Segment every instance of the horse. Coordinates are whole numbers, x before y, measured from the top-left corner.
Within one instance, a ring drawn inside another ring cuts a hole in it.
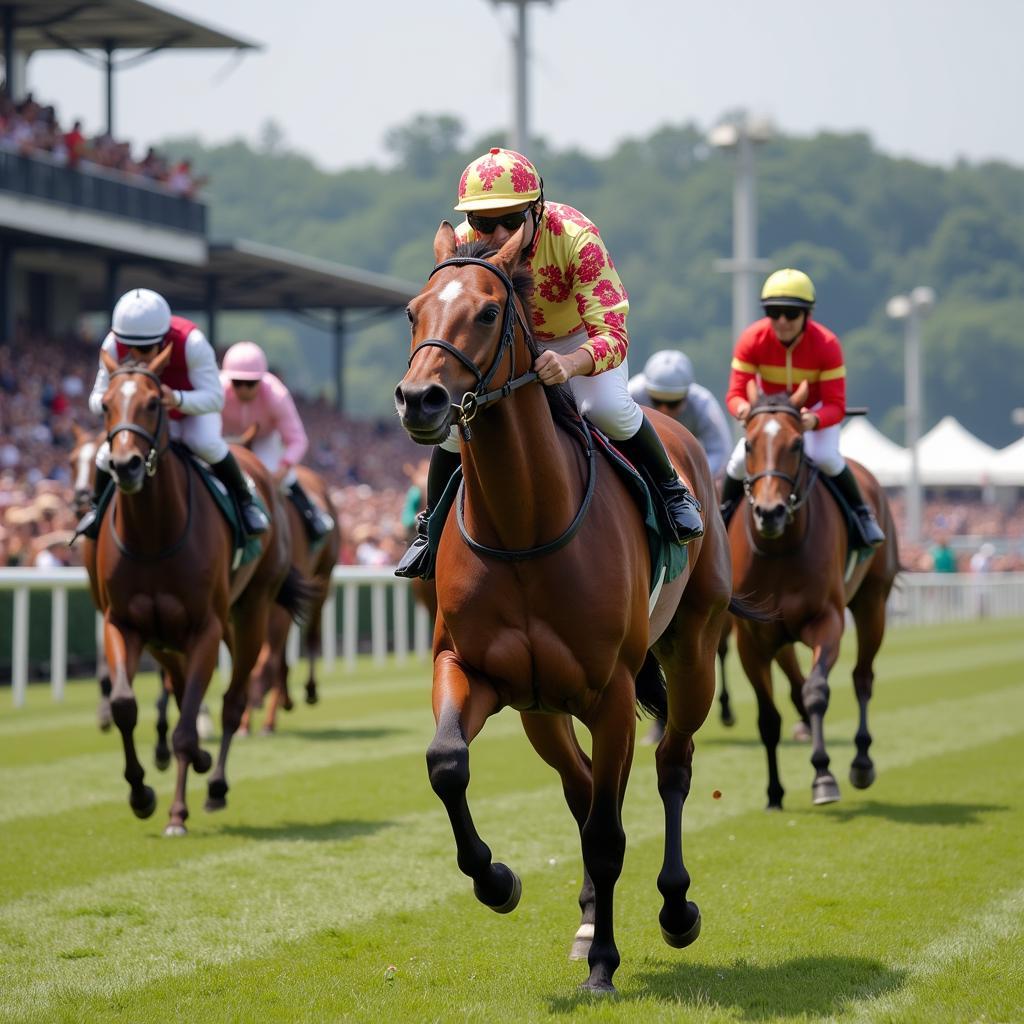
[[[706,718],[715,692],[714,660],[722,617],[732,607],[730,557],[709,468],[701,446],[680,424],[661,414],[651,416],[674,462],[707,511],[705,535],[689,545],[689,564],[680,576],[664,584],[651,611],[651,557],[640,514],[619,475],[613,471],[565,389],[539,386],[530,365],[539,352],[528,327],[530,274],[520,266],[521,231],[493,255],[477,242],[457,249],[453,227],[445,221],[434,238],[435,270],[407,310],[411,326],[410,366],[395,390],[396,411],[412,440],[429,446],[446,438],[453,423],[460,426],[463,487],[445,522],[437,554],[432,705],[437,728],[426,755],[430,783],[451,818],[460,870],[472,879],[477,900],[498,913],[510,913],[521,899],[521,881],[477,835],[467,800],[470,745],[490,716],[507,706],[519,712],[527,737],[541,758],[559,773],[567,805],[579,828],[585,869],[579,900],[582,916],[570,957],[589,961],[585,990],[611,993],[619,956],[613,930],[613,893],[626,850],[620,813],[635,743],[635,704],[667,717],[667,728],[656,752],[658,784],[664,807],[666,839],[658,886],[664,901],[658,917],[665,942],[681,948],[696,940],[702,924],[699,909],[687,896],[690,880],[682,857],[682,811],[691,783],[694,734]],[[574,718],[590,731],[594,745],[589,758],[575,736]]]
[[[160,375],[171,356],[170,347],[147,362],[118,363],[106,352],[100,354],[111,378],[102,406],[117,491],[95,541],[85,543],[84,559],[95,604],[102,613],[106,655],[112,681],[111,708],[124,748],[130,807],[138,818],[149,818],[156,808],[156,793],[145,784],[133,737],[138,711],[132,684],[144,646],[170,675],[180,716],[171,740],[178,771],[165,836],[185,836],[187,771],[190,766],[201,774],[211,770],[212,756],[198,744],[197,715],[224,640],[233,656],[231,681],[223,699],[221,742],[217,762],[207,788],[206,810],[213,811],[227,806],[226,758],[244,707],[246,682],[262,643],[271,606],[275,599],[299,617],[308,599],[308,586],[289,563],[287,531],[277,528],[283,516],[276,492],[257,458],[241,449],[235,455],[255,482],[272,516],[271,528],[259,538],[259,556],[232,572],[234,536],[191,462],[171,449],[166,411],[162,403]]]
[[[806,714],[811,736],[812,800],[817,805],[838,801],[840,793],[825,746],[823,722],[829,701],[828,675],[837,658],[844,629],[844,609],[849,606],[857,631],[857,658],[852,678],[859,707],[859,721],[849,779],[854,788],[865,789],[875,781],[875,769],[869,754],[868,706],[873,690],[875,658],[884,637],[887,599],[900,567],[895,528],[885,493],[869,470],[851,460],[850,464],[887,537],[883,544],[848,571],[850,554],[844,516],[804,453],[800,410],[808,394],[805,381],[789,397],[783,393],[766,396],[750,381],[747,397],[751,407],[745,425],[747,507],[737,510],[729,526],[735,591],[772,596],[779,608],[776,622],[739,621],[737,633],[738,654],[757,697],[759,730],[768,758],[768,809],[781,809],[784,792],[778,773],[777,756],[781,720],[772,697],[771,660],[780,654],[791,657],[787,674],[800,683],[800,710]],[[804,679],[791,645],[798,641],[813,649],[812,668]]]
[[[329,489],[323,478],[312,469],[301,465],[295,467],[300,484],[314,502],[331,515],[334,525],[321,544],[313,546],[301,514],[292,501],[282,501],[288,517],[291,545],[291,561],[310,583],[314,591],[306,625],[302,634],[306,645],[309,673],[305,686],[306,704],[315,705],[319,700],[314,661],[320,653],[323,606],[330,592],[332,572],[337,562],[341,544],[339,517],[331,499]],[[239,729],[240,734],[248,734],[252,711],[267,696],[267,710],[262,731],[267,736],[275,731],[278,706],[290,711],[293,705],[288,689],[287,639],[292,619],[284,608],[276,606],[271,609],[266,640],[250,680],[248,701]]]

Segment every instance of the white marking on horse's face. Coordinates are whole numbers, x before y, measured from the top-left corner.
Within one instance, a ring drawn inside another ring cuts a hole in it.
[[[76,457],[76,465],[74,486],[76,490],[86,490],[90,488],[90,477],[98,445],[93,441],[89,441],[82,444]]]
[[[452,280],[445,285],[438,296],[439,301],[446,302],[451,302],[463,291],[463,283],[458,280]]]
[[[778,434],[781,429],[780,423],[776,420],[772,419],[766,423],[763,429],[763,433],[769,438],[773,438]]]
[[[121,385],[120,391],[123,399],[127,402],[134,396],[138,388],[137,382],[132,380],[126,380]]]

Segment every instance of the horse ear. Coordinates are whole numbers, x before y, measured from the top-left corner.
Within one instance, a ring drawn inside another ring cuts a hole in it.
[[[754,380],[751,379],[747,381],[746,390],[747,400],[751,407],[755,406],[758,402],[760,395],[759,390]]]
[[[506,242],[491,261],[509,277],[519,262],[523,247],[523,239],[525,228],[525,223]]]
[[[158,376],[162,373],[171,357],[173,349],[171,345],[167,345],[164,349],[147,364],[147,369]]]
[[[441,222],[435,236],[433,247],[435,263],[439,264],[453,257],[456,249],[456,241],[455,230],[451,223],[445,220]]]
[[[118,361],[106,350],[101,348],[100,355],[102,363],[109,373],[113,373],[118,367]]]
[[[809,384],[807,380],[802,380],[790,397],[790,404],[798,410],[802,408],[807,399],[809,391]]]

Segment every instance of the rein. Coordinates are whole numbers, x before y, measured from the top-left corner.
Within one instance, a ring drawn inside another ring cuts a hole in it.
[[[787,522],[792,522],[795,514],[808,501],[819,472],[817,466],[807,460],[805,452],[801,447],[800,457],[795,475],[791,475],[781,470],[771,469],[752,474],[745,474],[743,482],[744,491],[750,506],[754,505],[753,484],[762,478],[774,477],[782,479],[790,484],[791,489],[787,503]],[[748,414],[747,421],[757,415],[779,413],[793,416],[799,420],[801,413],[790,405],[763,405],[752,409]],[[804,472],[804,486],[801,494],[800,479]]]

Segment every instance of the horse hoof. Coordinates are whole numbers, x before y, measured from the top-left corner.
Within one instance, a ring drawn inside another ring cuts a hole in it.
[[[686,908],[696,915],[694,923],[682,933],[676,934],[669,932],[663,925],[661,929],[662,935],[665,942],[674,948],[684,948],[693,943],[700,934],[702,921],[699,910],[695,903],[688,901]]]
[[[171,756],[170,751],[166,748],[157,748],[154,753],[154,763],[156,768],[160,771],[166,771],[170,764],[171,760]]]
[[[731,729],[736,723],[736,718],[731,712],[723,712],[720,719],[723,726]]]
[[[215,726],[213,720],[208,711],[201,711],[197,718],[197,734],[201,740],[210,740],[215,734]]]
[[[316,683],[314,682],[308,682],[305,687],[305,702],[309,705],[314,705],[318,703],[319,699]]]
[[[250,731],[248,726],[239,726],[239,727],[234,734],[234,738],[242,739],[246,738],[250,735]]]
[[[474,885],[477,897],[495,912],[501,914],[511,913],[517,906],[521,898],[522,890],[522,884],[520,878],[504,864],[499,862],[493,864],[492,869],[495,874],[507,878],[511,883],[511,891],[507,899],[502,904],[491,904],[482,898]]]
[[[282,701],[282,706],[283,710],[287,712],[291,712],[294,708],[294,704],[293,700],[289,696]]]
[[[172,838],[183,837],[187,835],[187,830],[184,824],[178,824],[168,823],[163,830],[164,837]]]
[[[100,700],[97,712],[97,722],[99,729],[103,732],[109,731],[113,722],[111,707],[109,698],[105,697]]]
[[[809,726],[801,720],[794,725],[792,731],[792,738],[795,742],[802,743],[807,743],[811,741],[811,732]]]
[[[266,725],[261,729],[261,735],[265,737],[274,735],[276,730],[274,726]]]
[[[207,750],[199,749],[193,758],[191,764],[194,770],[199,774],[204,774],[209,771],[212,765],[212,758]]]
[[[588,980],[582,983],[579,987],[581,991],[597,996],[612,996],[617,995],[617,990],[611,981],[603,979],[596,979],[588,978]]]
[[[865,789],[871,786],[876,778],[876,773],[873,765],[861,766],[854,764],[850,767],[849,779],[851,784],[858,789]]]
[[[570,961],[580,961],[587,960],[592,943],[594,932],[594,924],[581,924],[574,938],[574,941],[570,951],[569,958]]]
[[[204,809],[208,812],[213,812],[224,809],[227,805],[227,801],[226,798],[216,798],[208,796],[204,804]]]
[[[136,801],[134,795],[130,796],[129,801],[132,810],[136,817],[140,819],[145,819],[151,816],[156,808],[157,800],[155,791],[150,786],[142,786],[142,792],[141,799]]]
[[[822,805],[837,802],[840,798],[840,791],[837,783],[834,777],[828,776],[815,781],[812,786],[812,797],[814,805]]]
[[[770,802],[766,805],[765,810],[767,812],[781,812],[783,809],[781,802],[777,803]]]

